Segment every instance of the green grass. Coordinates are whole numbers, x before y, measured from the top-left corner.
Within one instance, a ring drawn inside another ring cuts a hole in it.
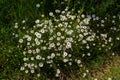
[[[119,13],[118,11],[120,8],[119,0],[98,0],[100,1],[95,0],[91,0],[88,2],[83,2],[80,0],[81,2],[80,4],[77,4],[77,0],[75,0],[73,3],[71,0],[67,0],[70,1],[66,4],[64,4],[61,6],[59,5],[61,4],[54,2],[59,0],[57,0],[30,0],[0,0],[0,79],[6,79],[10,80],[15,79],[15,80],[22,79],[28,80],[26,79],[31,76],[27,75],[26,75],[22,73],[19,71],[20,65],[22,62],[23,64],[21,52],[16,46],[17,46],[16,40],[12,37],[13,30],[14,31],[13,27],[15,22],[16,22],[20,23],[22,20],[27,19],[31,24],[27,24],[31,26],[33,24],[35,20],[41,16],[41,14],[45,14],[47,16],[50,11],[54,11],[55,8],[60,8],[58,9],[64,10],[64,6],[68,5],[69,6],[72,8],[77,9],[83,11],[82,13],[89,14],[96,14],[102,16],[106,16],[115,15]],[[119,80],[120,78],[119,73],[120,75],[119,60],[120,60],[118,56],[117,57],[113,62],[115,62],[115,64],[108,64],[107,68],[110,65],[110,69],[103,74],[102,72],[98,73],[98,78],[102,78],[104,80],[102,77],[103,77],[106,79],[109,77],[111,77],[117,80]],[[90,69],[92,67],[96,69],[98,69],[100,65],[104,64],[104,60],[100,60],[103,58],[101,56],[100,59],[95,59],[98,60],[97,62],[93,61],[92,63],[94,64],[90,65]],[[41,3],[41,7],[40,8],[36,8],[36,4],[38,3]],[[119,47],[115,47],[115,49],[119,48],[120,45],[116,43],[116,45]],[[72,75],[73,79],[77,77],[75,76],[74,78]],[[117,60],[118,60],[118,62],[117,64],[116,61]],[[50,3],[50,1],[52,2],[53,1],[53,3]],[[103,70],[107,70],[106,68]],[[43,1],[43,3],[40,2]],[[71,4],[75,3],[74,4],[74,5]],[[100,73],[101,77],[99,75]],[[89,78],[87,79],[89,80]],[[112,10],[114,11],[111,11]]]

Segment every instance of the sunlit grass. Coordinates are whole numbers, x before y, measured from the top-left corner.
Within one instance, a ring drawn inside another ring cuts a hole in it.
[[[120,66],[119,68],[120,64],[120,56],[116,55],[112,58],[110,58],[112,59],[107,62],[105,62],[107,63],[103,65],[102,63],[100,66],[99,62],[95,64],[98,65],[96,69],[93,65],[93,69],[94,69],[92,73],[92,77],[90,77],[88,77],[92,79],[105,80],[110,80],[108,79],[113,80],[119,80],[120,78],[120,74],[119,76],[120,72]],[[91,76],[91,74],[89,75]]]

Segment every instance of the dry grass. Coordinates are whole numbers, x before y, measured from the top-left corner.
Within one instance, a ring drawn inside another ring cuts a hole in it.
[[[96,79],[95,78],[99,80],[109,80],[110,77],[111,79],[112,80],[120,80],[120,56],[117,55],[115,56],[108,62],[107,63],[106,65],[101,65],[98,69],[94,70],[92,75],[92,79]]]
[[[78,76],[76,77],[75,75],[77,74],[74,73],[65,79],[66,78],[62,78],[59,80],[120,80],[120,56],[116,55],[117,56],[113,56],[110,61],[109,61],[104,65],[98,65],[98,63],[95,64],[95,67],[93,64],[93,71],[92,69],[89,75],[89,77],[84,78],[84,79]]]

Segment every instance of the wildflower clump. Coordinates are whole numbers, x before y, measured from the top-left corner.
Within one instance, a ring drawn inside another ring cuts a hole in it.
[[[79,15],[80,10],[78,13],[74,14],[66,8],[64,11],[56,10],[55,9],[56,14],[59,14],[59,16],[55,16],[53,12],[50,12],[49,14],[49,18],[45,18],[43,14],[40,19],[36,19],[34,22],[34,25],[29,30],[25,23],[27,21],[23,21],[25,22],[21,24],[15,23],[15,29],[19,31],[18,32],[13,34],[18,38],[18,48],[20,48],[24,57],[23,58],[24,63],[22,65],[20,69],[22,71],[26,73],[27,74],[33,74],[38,77],[54,75],[53,77],[60,77],[61,74],[64,69],[69,67],[70,68],[77,66],[79,68],[84,68],[84,61],[89,60],[95,56],[95,55],[109,51],[113,45],[112,42],[112,38],[110,37],[108,37],[107,33],[102,34],[100,35],[96,35],[96,33],[89,27],[89,23],[92,17],[89,15],[85,15],[83,14]],[[84,73],[83,76],[84,78],[86,75],[86,73]],[[20,28],[20,32],[19,30]]]

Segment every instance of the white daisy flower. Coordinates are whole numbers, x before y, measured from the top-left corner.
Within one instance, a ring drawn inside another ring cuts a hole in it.
[[[37,5],[36,3],[36,7],[39,8],[40,6],[39,2]]]

